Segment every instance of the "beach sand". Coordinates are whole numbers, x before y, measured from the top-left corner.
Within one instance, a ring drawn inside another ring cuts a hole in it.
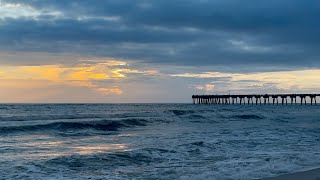
[[[315,169],[307,171],[300,172],[289,174],[277,176],[278,177],[265,178],[262,180],[320,180],[320,168],[316,169]]]

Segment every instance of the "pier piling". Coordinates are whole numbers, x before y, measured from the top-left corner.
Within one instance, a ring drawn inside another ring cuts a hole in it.
[[[310,101],[310,105],[316,105],[317,103],[317,97],[320,97],[320,94],[263,94],[265,95],[257,94],[249,94],[247,95],[193,95],[192,98],[192,103],[195,104],[223,104],[227,105],[234,104],[241,104],[239,105],[246,104],[250,105],[256,104],[254,105],[262,104],[262,100],[264,105],[269,104],[278,105],[279,103],[279,98],[281,99],[281,103],[282,105],[286,105],[290,104],[292,105],[297,104],[297,97],[300,98],[300,103],[301,105],[305,104],[306,106],[308,98]],[[290,98],[290,103],[288,103],[288,98]],[[270,99],[271,97],[272,101],[271,103]]]

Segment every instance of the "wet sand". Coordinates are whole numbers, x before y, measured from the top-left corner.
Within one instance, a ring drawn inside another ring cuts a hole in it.
[[[289,174],[277,176],[278,177],[265,178],[262,180],[320,180],[320,168],[316,169],[315,169],[307,171],[300,172]]]

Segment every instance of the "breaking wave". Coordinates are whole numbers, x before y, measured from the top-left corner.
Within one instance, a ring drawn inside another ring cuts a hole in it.
[[[115,121],[107,120],[94,121],[86,122],[57,122],[45,124],[30,125],[22,126],[14,126],[0,127],[0,132],[3,134],[18,132],[42,131],[45,130],[60,131],[83,130],[88,129],[102,131],[117,131],[121,128],[127,128],[137,126],[145,126],[148,121],[149,120],[141,119],[125,119],[123,120],[113,120]]]

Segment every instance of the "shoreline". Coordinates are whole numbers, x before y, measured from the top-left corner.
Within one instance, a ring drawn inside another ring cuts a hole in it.
[[[273,177],[262,178],[262,180],[303,180],[320,180],[320,168],[317,168],[315,169],[304,171],[293,173],[281,175]]]

